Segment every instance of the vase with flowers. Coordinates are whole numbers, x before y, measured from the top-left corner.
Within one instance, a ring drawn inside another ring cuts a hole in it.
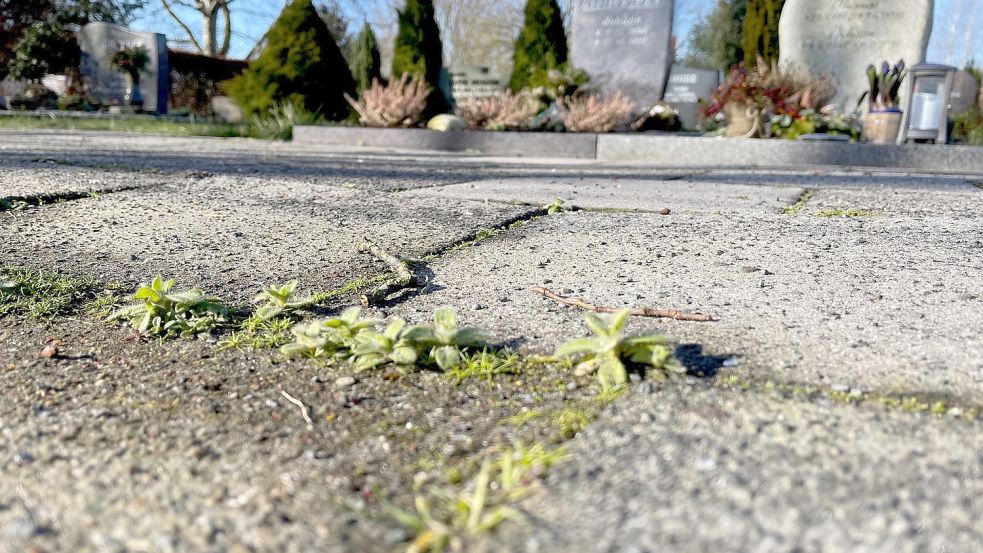
[[[892,144],[896,142],[901,127],[902,111],[899,107],[899,94],[902,83],[907,73],[905,62],[902,60],[892,67],[885,60],[882,64],[879,72],[873,64],[867,68],[867,74],[869,89],[861,96],[860,103],[867,99],[868,105],[868,111],[864,118],[863,136],[871,144]]]
[[[140,79],[141,73],[145,72],[149,63],[149,56],[146,49],[138,46],[125,48],[114,53],[110,59],[110,63],[121,71],[129,75],[131,82],[130,93],[128,99],[128,105],[133,106],[139,109],[143,107],[143,100],[140,88]]]

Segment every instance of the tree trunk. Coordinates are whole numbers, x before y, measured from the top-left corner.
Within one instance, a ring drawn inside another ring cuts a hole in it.
[[[217,34],[217,8],[209,5],[209,9],[202,10],[203,21],[202,22],[202,45],[203,53],[210,56],[215,56],[217,53],[217,46],[216,42]]]

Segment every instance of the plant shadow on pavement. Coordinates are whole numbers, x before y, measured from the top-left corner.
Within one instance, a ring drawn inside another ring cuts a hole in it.
[[[674,352],[675,357],[686,368],[688,376],[710,379],[714,378],[724,366],[726,361],[734,357],[733,354],[711,355],[706,354],[702,345],[690,343],[677,345]]]

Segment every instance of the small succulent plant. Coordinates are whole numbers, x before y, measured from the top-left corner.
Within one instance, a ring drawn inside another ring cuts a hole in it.
[[[371,329],[381,322],[374,319],[360,319],[360,308],[353,307],[344,311],[339,317],[297,325],[291,331],[294,335],[296,341],[282,346],[281,351],[289,357],[303,356],[317,358],[336,355],[343,356],[349,353],[354,345],[354,339],[361,331]]]
[[[310,307],[314,302],[309,298],[298,299],[293,296],[298,284],[297,280],[292,280],[278,287],[272,286],[264,290],[253,300],[257,303],[266,302],[256,310],[256,316],[265,321],[283,315],[291,315],[300,310]]]
[[[435,310],[433,327],[420,325],[408,326],[401,319],[395,319],[383,330],[379,330],[382,321],[371,319],[361,319],[359,308],[350,308],[337,318],[294,326],[292,330],[296,341],[282,346],[281,351],[289,357],[335,358],[346,359],[353,363],[357,370],[366,370],[390,363],[402,366],[421,364],[438,366],[441,370],[448,371],[464,363],[466,350],[486,346],[486,336],[480,329],[458,328],[454,311],[445,307]]]
[[[168,337],[176,335],[186,337],[209,331],[225,321],[229,310],[216,298],[205,296],[200,290],[192,290],[181,292],[173,292],[175,280],[165,280],[158,276],[149,283],[141,284],[132,297],[137,303],[123,308],[110,315],[108,320],[128,320],[134,329],[142,333]]]
[[[571,357],[578,361],[575,373],[581,376],[596,372],[602,389],[605,392],[626,385],[628,377],[627,366],[630,364],[649,367],[648,375],[652,378],[664,378],[668,372],[684,372],[684,368],[679,365],[674,358],[666,338],[661,336],[647,336],[625,337],[622,332],[629,316],[628,310],[622,310],[606,319],[590,312],[585,316],[586,323],[595,333],[594,337],[574,339],[560,346],[556,353],[556,357]]]
[[[368,370],[390,362],[400,366],[414,365],[418,359],[418,348],[416,344],[406,331],[406,323],[401,319],[394,319],[382,333],[367,329],[361,331],[355,336],[352,351],[356,371]]]
[[[471,348],[483,348],[487,342],[487,334],[479,329],[469,328],[458,328],[456,314],[451,308],[437,308],[434,313],[434,328],[418,326],[407,330],[408,338],[425,347],[430,347],[429,357],[442,370],[447,371],[460,365],[464,359],[462,349]]]

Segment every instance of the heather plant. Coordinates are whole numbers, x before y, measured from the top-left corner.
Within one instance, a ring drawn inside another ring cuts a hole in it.
[[[529,123],[543,108],[543,104],[529,93],[520,93],[516,94],[510,91],[505,91],[499,95],[485,98],[470,98],[461,100],[457,106],[457,113],[472,129],[498,130],[514,130],[526,127]]]
[[[626,125],[633,112],[633,102],[623,93],[618,92],[607,97],[595,95],[577,95],[560,101],[563,111],[563,124],[568,131],[575,132],[607,133]]]
[[[751,72],[742,66],[733,68],[723,83],[713,92],[712,101],[704,109],[705,115],[712,116],[722,111],[728,103],[742,104],[764,112],[780,115],[788,114],[794,118],[798,118],[802,110],[817,110],[825,106],[835,95],[837,90],[831,78],[827,75],[814,75],[807,72],[780,65],[776,62],[769,63],[762,58],[758,58],[756,67]]]
[[[371,87],[363,92],[361,97],[357,100],[346,94],[345,97],[354,110],[358,113],[361,124],[372,127],[412,127],[419,123],[426,108],[430,90],[421,76],[404,73],[401,78],[384,85],[378,80],[374,81]]]

